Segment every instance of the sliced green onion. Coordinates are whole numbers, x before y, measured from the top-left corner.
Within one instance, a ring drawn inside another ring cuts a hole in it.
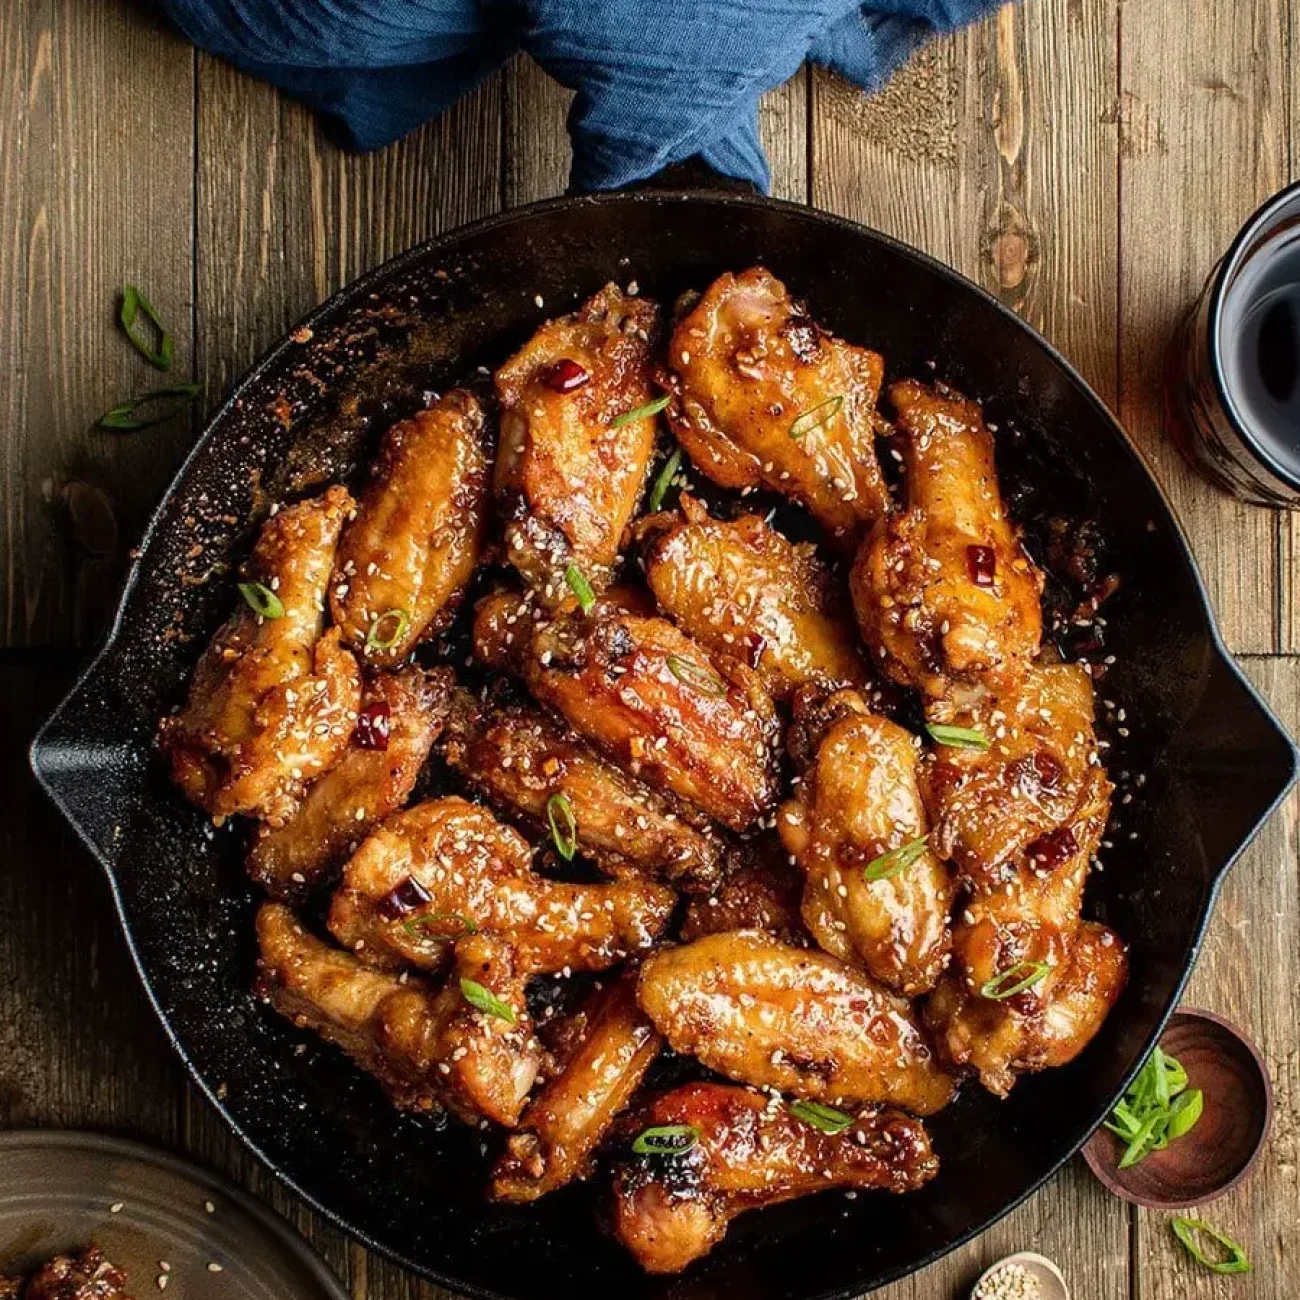
[[[673,452],[656,478],[648,499],[648,509],[652,512],[659,510],[673,479],[680,468],[683,460],[683,454],[680,448]]]
[[[1175,1140],[1185,1135],[1197,1124],[1203,1112],[1203,1093],[1198,1088],[1183,1093],[1176,1098],[1171,1106],[1166,1136],[1168,1140]]]
[[[863,870],[864,879],[871,882],[889,879],[897,875],[917,861],[925,851],[928,837],[923,836],[898,846],[871,860]]]
[[[408,611],[401,609],[390,609],[375,618],[370,625],[365,642],[365,651],[368,653],[374,650],[389,650],[399,642],[409,628],[410,618]],[[394,626],[391,633],[385,636],[381,630],[391,620]]]
[[[1152,1065],[1153,1094],[1155,1102],[1161,1109],[1168,1109],[1170,1102],[1170,1083],[1168,1074],[1165,1068],[1165,1056],[1160,1046],[1156,1045],[1150,1058]]]
[[[1252,1271],[1245,1251],[1239,1244],[1201,1219],[1178,1216],[1171,1221],[1171,1228],[1176,1238],[1197,1261],[1215,1273],[1224,1274],[1237,1274]],[[1211,1259],[1196,1238],[1197,1234],[1227,1253],[1223,1258]]]
[[[1119,1168],[1130,1168],[1155,1151],[1166,1149],[1170,1142],[1182,1137],[1194,1127],[1202,1115],[1204,1100],[1200,1090],[1187,1090],[1188,1076],[1181,1064],[1156,1045],[1104,1125],[1123,1141],[1125,1148],[1119,1160]]]
[[[992,1000],[1004,1000],[1037,984],[1045,977],[1050,969],[1049,963],[1045,962],[1022,961],[988,980],[980,989],[980,997]]]
[[[681,1124],[650,1127],[642,1131],[632,1143],[632,1151],[636,1154],[650,1154],[666,1156],[680,1156],[696,1146],[700,1138],[700,1131],[694,1125]]]
[[[674,676],[681,682],[702,694],[717,698],[725,696],[727,692],[726,684],[714,673],[687,659],[674,653],[667,656],[667,666]]]
[[[124,431],[134,431],[162,423],[183,411],[202,391],[201,384],[191,383],[160,388],[131,399],[116,406],[102,416],[99,421],[101,427]],[[161,409],[155,414],[141,417],[140,412],[156,404],[161,404]]]
[[[1118,1164],[1119,1168],[1126,1169],[1138,1163],[1154,1149],[1163,1136],[1168,1122],[1168,1111],[1157,1110],[1150,1113],[1130,1140]]]
[[[577,822],[569,799],[562,793],[556,793],[549,797],[546,807],[548,823],[555,846],[561,857],[567,861],[572,860],[577,850]]]
[[[983,751],[989,749],[991,741],[982,732],[973,729],[942,724],[926,724],[926,731],[936,743],[949,747],[979,750]]]
[[[441,940],[452,941],[478,932],[478,926],[471,918],[459,913],[440,912],[409,918],[402,922],[402,929],[415,940]],[[438,928],[449,921],[456,928],[443,930]]]
[[[610,427],[617,428],[638,420],[654,416],[664,410],[669,404],[671,400],[671,394],[666,394],[648,403],[618,415],[611,420]]]
[[[513,1026],[517,1022],[514,1010],[484,986],[470,979],[462,977],[459,982],[462,995],[469,1004],[483,1013],[500,1019]]]
[[[845,398],[841,393],[826,399],[798,416],[790,426],[790,436],[797,440],[832,420],[842,409]]]
[[[129,340],[139,353],[152,365],[162,371],[170,370],[174,357],[174,340],[162,323],[156,310],[142,292],[135,285],[126,285],[123,291],[119,320]],[[143,332],[135,329],[137,318],[141,311],[158,331],[159,343],[156,351],[151,347]]]
[[[237,589],[245,601],[256,614],[265,619],[275,620],[284,616],[285,611],[282,603],[274,591],[260,582],[240,582]]]
[[[844,1131],[854,1122],[854,1117],[841,1111],[821,1103],[809,1101],[796,1101],[788,1105],[788,1111],[797,1118],[830,1135],[834,1135]]]
[[[564,575],[566,583],[579,602],[580,607],[583,613],[589,612],[594,605],[596,600],[594,591],[586,577],[576,565],[570,564],[566,569]]]

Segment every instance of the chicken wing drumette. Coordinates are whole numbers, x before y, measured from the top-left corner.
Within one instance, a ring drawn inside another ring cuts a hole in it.
[[[700,503],[684,494],[679,514],[664,514],[647,521],[644,559],[647,581],[662,611],[711,653],[738,658],[754,669],[774,699],[785,699],[800,687],[810,686],[826,690],[863,683],[865,674],[849,612],[829,570],[810,543],[794,544],[754,514],[727,521],[711,518]]]
[[[360,672],[336,629],[325,630],[325,596],[340,531],[354,504],[346,490],[335,486],[319,497],[277,511],[265,524],[244,570],[246,595],[237,611],[218,632],[195,668],[185,708],[162,722],[159,741],[170,760],[173,776],[184,793],[218,820],[239,812],[258,816],[274,826],[289,819],[311,780],[330,767],[347,746],[360,702]]]
[[[623,535],[639,501],[655,442],[656,414],[642,413],[655,397],[651,357],[659,326],[659,310],[651,301],[627,295],[610,283],[573,314],[546,322],[495,374],[501,409],[501,433],[494,485],[505,526],[506,556],[548,606],[574,600],[564,574],[573,565],[596,592],[609,583]]]
[[[660,951],[644,962],[638,986],[640,1004],[674,1051],[695,1056],[705,1065],[742,1083],[779,1089],[799,1097],[834,1104],[890,1103],[923,1115],[935,1112],[951,1099],[954,1081],[939,1068],[907,1003],[841,961],[819,952],[796,948],[755,930],[712,934],[685,945]]]
[[[761,267],[719,277],[678,321],[667,353],[674,399],[667,411],[673,431],[697,468],[720,486],[742,490],[763,486],[802,502],[833,536],[844,540],[888,510],[888,494],[875,452],[875,410],[884,368],[880,355],[849,344],[820,329],[782,283]]]
[[[388,819],[367,838],[348,863],[330,909],[329,926],[336,939],[366,962],[394,969],[406,964],[433,969],[444,964],[449,946],[459,935],[483,932],[509,942],[519,969],[527,974],[603,969],[649,947],[665,928],[676,898],[671,888],[639,879],[579,885],[547,879],[532,871],[532,849],[516,831],[496,821],[486,809],[453,796],[425,801]]]
[[[451,618],[478,561],[485,521],[488,491],[488,466],[483,446],[486,419],[478,401],[464,390],[452,390],[426,410],[394,426],[386,435],[355,517],[343,532],[329,592],[332,614],[347,643],[369,662],[386,667],[401,663],[417,643],[439,632]]]
[[[370,674],[365,681],[359,718],[346,752],[331,769],[313,783],[294,815],[280,828],[261,827],[249,849],[249,873],[275,897],[287,900],[301,899],[315,886],[331,877],[376,824],[406,803],[433,743],[443,726],[453,677],[449,670],[425,671],[412,665],[395,672]]]
[[[834,1188],[874,1188],[901,1194],[918,1188],[937,1174],[938,1166],[922,1123],[896,1110],[870,1108],[832,1134],[802,1119],[775,1096],[717,1083],[693,1083],[656,1097],[627,1125],[613,1171],[613,1224],[615,1235],[649,1273],[677,1273],[721,1241],[732,1218],[746,1211]],[[681,1154],[639,1154],[632,1150],[637,1134],[648,1129],[680,1134]]]
[[[1042,574],[1026,554],[1007,515],[997,481],[992,438],[977,404],[942,386],[932,389],[911,380],[894,384],[888,392],[896,410],[906,473],[908,510],[878,522],[858,552],[850,582],[861,631],[883,670],[899,684],[915,686],[928,696],[942,696],[951,681],[1013,684],[1040,645]]]

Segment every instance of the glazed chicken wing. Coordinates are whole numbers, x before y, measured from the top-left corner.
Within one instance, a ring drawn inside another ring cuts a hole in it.
[[[261,827],[247,857],[249,873],[276,899],[301,900],[315,886],[331,877],[376,824],[404,805],[446,717],[447,700],[453,677],[448,669],[429,672],[410,665],[394,673],[371,674],[365,681],[359,725],[354,729],[349,747],[334,767],[313,783],[295,814],[280,828]]]
[[[995,468],[993,441],[978,404],[942,386],[932,389],[914,381],[901,381],[890,388],[903,448],[909,509],[877,524],[858,552],[851,579],[853,600],[864,637],[890,678],[932,697],[943,695],[950,681],[1013,684],[1040,645],[1042,575],[1024,551],[1002,501]]]
[[[486,420],[482,408],[471,394],[455,389],[412,418],[397,424],[388,432],[356,514],[340,540],[330,592],[331,612],[347,643],[372,664],[391,667],[405,659],[416,644],[443,629],[452,616],[478,561],[487,506],[488,464],[482,445]]]
[[[808,945],[809,937],[800,912],[802,874],[793,867],[776,836],[766,835],[742,845],[743,858],[711,892],[691,895],[680,929],[681,940],[688,943],[705,935],[737,930],[761,930],[795,946]]]
[[[875,1188],[901,1194],[918,1188],[935,1176],[939,1167],[921,1122],[894,1110],[872,1108],[862,1113],[840,1132],[831,1134],[801,1119],[779,1100],[747,1089],[713,1083],[693,1083],[657,1097],[637,1116],[636,1129],[666,1128],[691,1134],[693,1144],[680,1155],[635,1154],[631,1145],[637,1135],[630,1124],[613,1172],[613,1223],[615,1235],[648,1273],[676,1273],[721,1241],[731,1220],[739,1213],[832,1188]]]
[[[629,1101],[661,1047],[661,1040],[635,1002],[635,978],[625,977],[597,992],[583,1016],[583,1031],[559,1074],[532,1099],[494,1172],[491,1193],[496,1200],[528,1203],[588,1173],[596,1148]]]
[[[549,607],[574,600],[564,575],[572,564],[598,592],[609,582],[624,531],[637,507],[654,447],[656,420],[653,414],[626,418],[653,402],[652,351],[659,327],[659,310],[651,301],[629,296],[610,283],[573,314],[547,322],[494,376],[501,409],[501,434],[494,481],[509,559]]]
[[[862,965],[875,979],[907,997],[931,990],[947,962],[950,942],[948,919],[954,891],[948,870],[923,841],[929,830],[916,779],[919,751],[911,734],[890,721],[870,713],[861,697],[846,691],[856,706],[828,729],[793,798],[783,805],[776,820],[782,841],[806,875],[802,917],[821,947],[846,962]],[[890,852],[900,855],[895,865],[881,859]]]
[[[643,965],[638,988],[640,1004],[674,1051],[696,1056],[704,1065],[740,1082],[782,1090],[803,1098],[834,1104],[890,1103],[924,1115],[935,1112],[952,1099],[953,1081],[936,1064],[908,1004],[847,965],[828,955],[793,947],[753,930],[711,935],[653,955]]]
[[[250,594],[214,638],[197,665],[184,710],[162,722],[159,741],[170,759],[173,777],[185,794],[219,821],[232,814],[247,813],[279,826],[292,814],[310,781],[331,766],[348,744],[360,702],[360,674],[355,660],[341,645],[337,629],[325,630],[325,597],[339,533],[354,504],[346,490],[335,486],[319,497],[279,510],[266,522],[245,568]],[[253,598],[265,612],[254,612]]]
[[[516,831],[496,821],[486,809],[452,796],[427,801],[389,818],[367,838],[348,863],[330,909],[329,928],[336,938],[364,961],[386,967],[415,966],[435,969],[444,963],[450,942],[460,934],[483,932],[509,941],[519,970],[527,974],[604,969],[648,948],[665,928],[676,897],[671,889],[642,879],[581,885],[551,880],[532,872],[532,849]]]
[[[678,515],[662,515],[649,522],[644,559],[646,578],[660,608],[688,634],[714,654],[735,657],[753,667],[773,699],[784,699],[803,685],[828,690],[863,682],[864,672],[853,629],[831,575],[811,544],[793,544],[757,515],[746,515],[732,521],[713,520],[699,503],[684,494]]]
[[[835,538],[846,538],[888,511],[888,496],[874,448],[874,416],[884,368],[880,355],[848,344],[818,328],[806,311],[768,271],[758,267],[719,277],[684,315],[673,332],[668,355],[674,399],[667,412],[675,435],[698,469],[722,487],[745,490],[763,486],[802,502]]]
[[[615,878],[647,876],[696,890],[710,886],[721,874],[722,844],[697,815],[694,824],[665,796],[646,787],[595,752],[551,715],[531,707],[513,706],[494,711],[462,692],[453,707],[445,749],[446,761],[499,809],[521,816],[544,833],[555,819],[562,838]]]

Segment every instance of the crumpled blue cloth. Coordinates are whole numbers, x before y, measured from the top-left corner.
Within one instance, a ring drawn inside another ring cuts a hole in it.
[[[363,150],[385,146],[445,109],[486,78],[521,46],[576,96],[568,121],[574,152],[570,188],[580,191],[617,188],[645,179],[671,164],[698,156],[714,170],[768,188],[770,176],[756,128],[759,96],[792,76],[806,58],[869,90],[876,87],[928,36],[967,23],[1003,0],[607,0],[181,0],[159,0],[192,43],[273,84],[329,117],[343,143]]]

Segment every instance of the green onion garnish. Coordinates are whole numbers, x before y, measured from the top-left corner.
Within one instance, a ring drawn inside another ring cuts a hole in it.
[[[388,650],[397,644],[405,634],[410,624],[410,615],[405,609],[390,609],[373,620],[368,631],[364,647],[367,654],[373,650]],[[386,635],[382,630],[385,625],[391,623],[392,631]]]
[[[1175,1140],[1183,1136],[1193,1128],[1199,1120],[1203,1112],[1203,1093],[1198,1088],[1181,1093],[1171,1105],[1169,1121],[1165,1134],[1166,1141]]]
[[[594,591],[586,577],[576,565],[571,564],[566,567],[564,575],[566,583],[579,602],[580,607],[583,613],[589,612],[594,605],[596,599]]]
[[[727,692],[726,684],[714,673],[687,659],[674,653],[667,656],[667,666],[674,676],[681,682],[702,694],[717,698],[725,696]]]
[[[797,440],[832,420],[840,411],[844,403],[844,395],[840,394],[826,399],[798,416],[790,426],[790,436]]]
[[[683,461],[683,453],[679,447],[669,458],[657,476],[648,499],[648,509],[652,512],[657,511],[662,505],[667,492]]]
[[[927,844],[927,837],[923,836],[891,849],[870,861],[863,870],[863,875],[866,880],[872,882],[891,878],[904,870],[918,860],[924,852]]]
[[[1126,1145],[1118,1163],[1120,1168],[1130,1168],[1154,1151],[1165,1149],[1170,1142],[1183,1136],[1195,1126],[1203,1113],[1204,1099],[1200,1090],[1187,1088],[1188,1075],[1179,1062],[1167,1055],[1157,1044],[1104,1125]]]
[[[980,997],[992,1000],[1004,1000],[1037,984],[1046,976],[1050,969],[1049,962],[1022,961],[988,980],[980,989]]]
[[[547,817],[553,841],[557,850],[562,858],[567,861],[572,860],[577,850],[577,822],[569,799],[562,793],[557,793],[550,796],[546,804]]]
[[[104,428],[126,431],[138,430],[161,423],[180,413],[201,393],[203,387],[195,382],[156,389],[117,405],[100,418],[99,423]],[[141,416],[141,411],[160,403],[160,408],[156,414]]]
[[[284,616],[285,611],[281,600],[269,587],[259,582],[242,582],[237,585],[240,594],[253,611],[264,619],[278,619]]]
[[[979,730],[942,724],[926,724],[926,731],[935,742],[948,747],[970,749],[983,751],[989,749],[991,741]]]
[[[686,1124],[647,1127],[632,1142],[632,1151],[636,1154],[651,1154],[665,1156],[679,1156],[691,1150],[700,1140],[700,1132],[695,1126]]]
[[[1171,1221],[1171,1228],[1176,1238],[1197,1261],[1215,1273],[1224,1274],[1236,1274],[1252,1271],[1245,1251],[1238,1243],[1202,1220],[1178,1216]],[[1218,1258],[1210,1258],[1196,1238],[1198,1234],[1208,1242],[1212,1242],[1226,1254]]]
[[[162,323],[155,309],[142,292],[135,285],[126,285],[123,291],[119,320],[130,342],[149,363],[161,371],[168,371],[171,367],[174,355],[174,340]],[[135,327],[139,312],[144,314],[156,329],[159,339],[157,350],[152,349],[143,331],[137,331]]]
[[[788,1104],[788,1111],[797,1118],[830,1135],[838,1134],[848,1128],[855,1121],[853,1116],[821,1103],[809,1101],[797,1101]]]
[[[402,922],[402,929],[417,941],[436,940],[452,941],[478,932],[478,926],[471,918],[458,913],[439,912],[410,918]],[[450,923],[455,928],[439,929],[445,923]]]
[[[648,403],[618,415],[611,420],[610,427],[615,428],[621,427],[629,423],[656,415],[667,407],[671,400],[671,394],[666,394]]]
[[[516,1016],[513,1009],[482,985],[470,979],[462,977],[459,982],[462,995],[467,1002],[476,1009],[484,1013],[500,1019],[511,1025],[516,1024]]]

